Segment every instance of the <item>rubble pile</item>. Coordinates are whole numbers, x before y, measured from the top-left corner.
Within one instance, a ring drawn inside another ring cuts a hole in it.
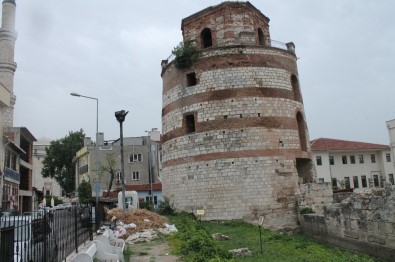
[[[108,209],[105,210],[106,214],[106,221],[112,221],[116,223],[116,229],[114,233],[117,231],[119,232],[119,236],[123,238],[123,239],[127,239],[129,236],[139,232],[143,232],[149,230],[158,230],[164,228],[166,223],[168,222],[166,217],[157,214],[157,213],[144,209],[134,209],[124,213],[121,208],[115,208],[110,210]]]

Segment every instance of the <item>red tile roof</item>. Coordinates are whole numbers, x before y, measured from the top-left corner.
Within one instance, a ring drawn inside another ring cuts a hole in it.
[[[314,151],[338,150],[369,150],[386,149],[390,149],[390,146],[388,145],[377,144],[360,142],[334,139],[326,138],[317,138],[319,139],[312,140],[311,143],[311,150]]]
[[[125,190],[134,191],[146,191],[150,190],[150,184],[142,184],[140,185],[125,185]],[[162,190],[162,184],[160,183],[159,183],[152,184],[152,186],[154,191],[158,190]]]

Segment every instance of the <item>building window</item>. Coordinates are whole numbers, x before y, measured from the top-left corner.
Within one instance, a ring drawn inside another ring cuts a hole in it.
[[[195,118],[194,114],[188,114],[190,115],[186,115],[185,118],[186,131],[187,133],[191,133],[195,132]]]
[[[206,28],[202,30],[201,35],[202,47],[203,49],[212,46],[212,37],[211,30],[208,28]]]
[[[12,154],[11,157],[11,169],[13,170],[17,170],[17,156],[16,154]]]
[[[139,171],[133,171],[132,174],[132,180],[140,180],[140,178]]]
[[[131,154],[129,157],[129,161],[130,163],[135,162],[142,162],[142,154]]]
[[[391,185],[395,185],[394,181],[394,177],[393,174],[388,174],[389,182]]]
[[[318,180],[319,183],[324,183],[324,178],[319,178],[319,182]]]
[[[359,163],[362,164],[364,163],[364,159],[363,155],[358,155]]]
[[[145,201],[145,202],[150,203],[152,203],[151,196],[146,196]],[[154,196],[154,205],[157,205],[158,203],[157,196]],[[148,194],[151,195],[151,193]]]
[[[353,180],[354,188],[359,188],[359,185],[358,176],[353,176]]]
[[[345,188],[350,188],[350,178],[348,177],[344,177],[344,182]]]
[[[121,183],[122,179],[122,172],[121,171],[117,171],[115,175],[116,177],[116,183],[119,184]]]
[[[386,155],[386,160],[387,162],[391,162],[391,157],[389,153],[387,154]]]
[[[316,162],[317,166],[321,166],[322,165],[322,161],[321,156],[316,156]]]
[[[197,83],[196,74],[193,72],[186,75],[186,77],[187,87],[191,86],[195,86]]]
[[[334,165],[334,157],[333,156],[329,156],[329,161],[330,165]]]
[[[362,187],[366,188],[367,186],[367,181],[366,176],[361,176]]]
[[[377,187],[379,187],[379,179],[378,175],[373,175],[374,186]]]
[[[258,41],[259,45],[265,45],[265,42],[263,30],[260,28],[258,28]]]
[[[332,178],[331,183],[332,181],[332,188],[333,190],[337,190],[338,189],[337,184],[337,179],[336,178]]]
[[[350,157],[350,162],[351,164],[355,164],[355,157],[356,156],[352,155]]]
[[[375,155],[373,154],[370,155],[371,161],[371,163],[376,163]]]
[[[11,160],[10,161],[11,157],[11,152],[7,150],[5,152],[5,161],[4,165],[5,167],[10,168],[10,164]]]
[[[342,162],[343,164],[347,164],[347,156],[342,156]]]

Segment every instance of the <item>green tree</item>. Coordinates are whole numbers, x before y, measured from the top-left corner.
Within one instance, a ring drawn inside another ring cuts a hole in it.
[[[82,203],[86,203],[90,202],[90,201],[92,197],[92,191],[91,184],[88,182],[84,180],[80,183],[80,184],[77,190],[78,192],[79,202]]]
[[[99,173],[99,177],[102,178],[105,174],[109,174],[110,176],[110,181],[108,185],[107,192],[107,196],[108,196],[111,190],[115,176],[116,172],[120,170],[117,167],[116,169],[117,164],[114,155],[114,153],[107,153],[106,156],[106,165],[102,165],[100,162]]]
[[[43,177],[50,177],[55,179],[60,185],[66,193],[70,193],[75,191],[75,167],[73,162],[76,152],[82,148],[84,144],[84,139],[85,135],[82,129],[80,131],[74,132],[69,132],[69,134],[63,138],[57,140],[51,141],[50,146],[46,150],[46,156],[43,161],[43,166],[42,173]]]

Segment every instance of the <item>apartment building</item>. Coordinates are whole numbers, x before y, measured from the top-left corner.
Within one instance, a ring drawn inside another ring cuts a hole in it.
[[[122,189],[121,147],[119,140],[104,142],[104,133],[99,133],[98,147],[96,152],[96,145],[88,138],[86,138],[84,147],[76,153],[76,189],[83,180],[91,183],[93,197],[97,194],[101,201],[109,202],[117,200],[114,196]],[[140,201],[151,202],[152,197],[155,204],[162,199],[162,185],[160,179],[161,164],[160,161],[160,132],[156,129],[151,129],[148,136],[136,137],[124,137],[123,142],[124,152],[125,190],[133,191],[137,191]],[[110,194],[107,193],[111,180],[110,172],[97,172],[96,170],[104,166],[109,166],[108,161],[108,157],[115,160],[114,171],[115,169],[115,176],[112,182]],[[96,167],[96,158],[98,160]]]
[[[317,182],[321,183],[326,182],[331,182],[334,189],[348,188],[352,188],[356,191],[366,188],[378,187],[382,187],[387,183],[394,185],[394,177],[395,171],[393,161],[393,155],[390,146],[386,145],[335,139],[325,138],[320,138],[311,141],[311,146],[313,158],[316,168],[317,178]]]
[[[4,175],[3,196],[2,205],[19,211],[21,214],[25,212],[32,211],[33,207],[33,188],[32,184],[33,178],[33,160],[32,156],[33,148],[33,142],[37,140],[26,127],[6,127],[4,130],[4,138],[7,140],[4,155]]]

